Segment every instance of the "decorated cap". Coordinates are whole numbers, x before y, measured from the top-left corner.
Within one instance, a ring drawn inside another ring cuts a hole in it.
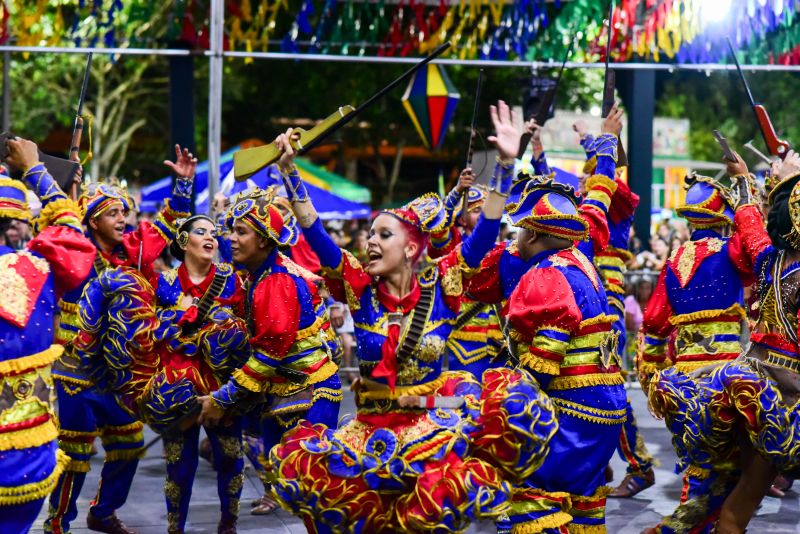
[[[440,197],[435,193],[428,193],[413,200],[400,208],[388,209],[381,212],[391,215],[412,226],[418,229],[424,234],[428,234],[442,231],[446,225],[447,219],[445,211]]]
[[[89,183],[84,189],[78,201],[81,212],[83,222],[87,223],[90,218],[96,218],[117,203],[121,204],[124,210],[130,210],[133,206],[132,200],[128,193],[126,188],[114,180],[109,183]]]
[[[484,185],[480,184],[476,186],[470,186],[467,193],[467,209],[470,210],[483,205],[486,199],[488,193],[488,189]]]
[[[588,224],[578,212],[577,207],[577,199],[574,189],[566,185],[556,182],[550,177],[536,177],[528,182],[521,196],[520,200],[513,208],[508,210],[509,217],[514,225],[532,230],[541,233],[573,241],[585,239],[588,229]]]
[[[0,217],[16,219],[28,222],[31,218],[27,197],[27,190],[23,184],[18,180],[14,180],[4,175],[0,175]]]
[[[677,214],[687,219],[695,228],[706,228],[733,224],[734,213],[729,189],[714,178],[703,176],[692,173],[685,178],[685,186],[687,190],[684,204],[676,209]]]
[[[239,195],[235,197],[225,217],[225,225],[232,228],[236,221],[241,221],[249,226],[259,235],[274,242],[279,246],[291,246],[297,243],[299,232],[296,223],[285,224],[284,220],[275,202],[276,192],[274,188],[262,189],[256,188],[251,191]]]

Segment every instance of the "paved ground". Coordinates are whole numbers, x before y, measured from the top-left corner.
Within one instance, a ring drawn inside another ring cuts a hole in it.
[[[672,473],[675,457],[663,423],[652,418],[646,408],[643,395],[639,389],[629,389],[638,421],[650,450],[661,462],[656,471],[657,485],[629,500],[608,500],[607,523],[609,533],[638,534],[643,528],[656,524],[660,517],[671,512],[680,494],[680,478]],[[160,447],[154,447],[140,465],[129,500],[119,515],[129,526],[134,527],[142,534],[165,533],[165,506],[162,490],[164,471]],[[218,519],[218,506],[214,473],[209,466],[201,461],[194,487],[187,532],[191,534],[215,533]],[[755,533],[800,533],[800,499],[797,493],[791,492],[782,500],[767,498],[747,531]],[[299,520],[283,511],[273,515],[257,517],[248,514],[249,502],[259,495],[259,481],[249,469],[242,498],[243,512],[239,522],[239,533],[262,532],[294,534],[306,532]],[[73,534],[88,533],[84,521],[88,503],[96,486],[100,460],[96,456],[79,504],[80,517],[72,530]],[[624,473],[624,466],[616,456],[612,461],[616,476],[615,482],[619,482]],[[495,532],[491,524],[474,526],[470,534]],[[342,413],[353,409],[352,399],[348,396]],[[39,518],[32,532],[41,532],[43,518]]]

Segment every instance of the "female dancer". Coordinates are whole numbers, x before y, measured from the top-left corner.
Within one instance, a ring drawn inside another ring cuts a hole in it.
[[[171,246],[171,254],[182,261],[181,265],[160,275],[155,288],[155,302],[149,285],[133,270],[107,270],[87,289],[80,306],[84,331],[77,346],[83,359],[110,388],[121,393],[122,405],[163,434],[167,465],[165,489],[169,533],[184,532],[194,476],[198,462],[199,425],[194,423],[193,411],[197,397],[218,389],[250,355],[245,325],[226,304],[241,302],[241,285],[230,264],[213,264],[213,258],[217,249],[216,226],[208,216],[195,215],[179,223],[175,241]],[[237,418],[231,418],[229,426],[207,428],[217,469],[221,514],[219,532],[235,533],[243,476],[241,427]],[[101,349],[103,358],[96,357]]]
[[[281,504],[303,518],[310,532],[449,532],[463,530],[472,519],[496,518],[508,509],[509,482],[530,472],[542,461],[556,427],[552,407],[527,374],[506,369],[490,370],[483,377],[483,388],[469,373],[442,373],[444,347],[458,313],[466,275],[474,270],[494,243],[512,175],[519,135],[508,106],[502,102],[492,109],[499,159],[480,221],[462,247],[443,257],[433,266],[417,274],[416,268],[431,233],[442,229],[445,217],[437,195],[424,195],[400,209],[384,211],[374,220],[368,243],[368,264],[364,268],[352,255],[339,249],[326,233],[291,162],[294,154],[287,133],[276,140],[282,151],[281,164],[287,189],[300,225],[323,266],[323,272],[335,298],[349,303],[355,321],[361,377],[356,387],[358,409],[356,417],[338,429],[302,423],[270,452],[278,480],[274,487]]]
[[[724,496],[715,532],[729,534],[743,532],[777,472],[794,473],[800,470],[800,420],[797,401],[800,397],[800,349],[798,345],[798,320],[800,285],[800,155],[790,151],[778,168],[777,183],[769,197],[770,208],[766,230],[753,191],[746,166],[740,158],[728,166],[738,200],[734,221],[737,236],[742,245],[740,261],[750,264],[758,280],[759,316],[751,336],[751,346],[738,359],[717,367],[705,376],[688,376],[672,368],[656,374],[649,391],[651,406],[656,413],[664,416],[673,435],[673,444],[683,464],[707,462],[718,471],[730,472],[731,476],[721,477],[720,487],[712,489],[711,494]]]

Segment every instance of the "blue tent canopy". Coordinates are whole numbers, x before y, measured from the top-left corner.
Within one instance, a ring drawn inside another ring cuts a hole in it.
[[[307,183],[306,187],[321,219],[341,219],[370,218],[371,210],[369,205],[351,201],[326,190]],[[274,185],[281,186],[282,182],[276,166],[271,165],[258,172],[245,182],[237,182],[233,177],[233,153],[237,151],[238,147],[223,153],[220,158],[220,175],[223,179],[219,190],[229,197],[247,189],[257,186],[263,188]],[[172,178],[168,176],[142,188],[140,210],[154,212],[170,194],[172,186]],[[208,212],[208,161],[198,164],[195,179],[195,189],[196,193],[195,210],[199,213]]]

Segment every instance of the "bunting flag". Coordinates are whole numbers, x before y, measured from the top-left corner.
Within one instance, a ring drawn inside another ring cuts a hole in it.
[[[417,72],[410,82],[403,97],[402,102],[423,142],[428,149],[435,150],[442,146],[448,126],[452,119],[456,105],[460,99],[460,95],[446,73],[443,66],[436,64],[428,64],[426,68]]]
[[[385,0],[225,0],[225,45],[226,50],[385,56],[422,56],[446,40],[453,44],[449,56],[462,59],[521,60],[546,61],[562,57],[572,39],[577,40],[575,61],[591,62],[604,61],[608,0],[512,0],[504,2],[484,0],[401,0],[389,3]],[[677,63],[716,63],[729,60],[724,40],[730,36],[745,63],[800,64],[800,21],[795,0],[616,0],[611,27],[611,60]],[[163,46],[164,42],[181,41],[197,49],[208,48],[210,2],[206,0],[176,0],[169,5],[145,0],[5,0],[0,3],[0,45],[10,41],[21,45],[86,46]]]

